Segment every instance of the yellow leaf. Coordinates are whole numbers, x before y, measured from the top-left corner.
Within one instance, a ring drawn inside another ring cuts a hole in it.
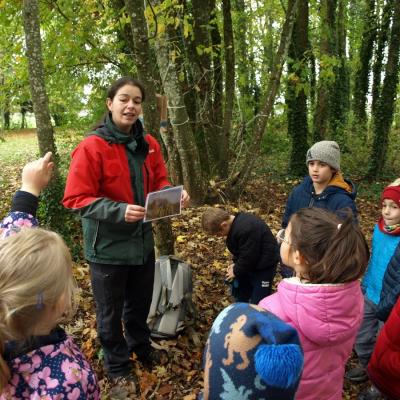
[[[186,236],[182,235],[178,235],[176,239],[177,243],[184,243],[186,240]]]
[[[165,25],[163,23],[159,23],[158,26],[158,34],[164,34],[165,32]]]
[[[223,265],[222,263],[218,261],[214,261],[213,263],[213,267],[215,267],[217,269],[225,269],[224,263]]]

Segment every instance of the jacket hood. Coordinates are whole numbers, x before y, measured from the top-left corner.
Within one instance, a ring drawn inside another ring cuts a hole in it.
[[[318,195],[319,197],[325,196],[329,196],[338,193],[347,194],[351,199],[355,200],[357,193],[356,188],[354,184],[351,180],[345,179],[339,171],[333,177],[323,192]],[[310,176],[306,176],[301,184],[303,185],[308,192],[314,192],[314,189],[311,177]]]
[[[311,341],[323,346],[340,344],[350,339],[354,336],[354,330],[357,330],[362,316],[362,308],[363,302],[359,300],[362,295],[359,281],[342,284],[302,284],[298,278],[290,278],[281,281],[282,289],[279,294],[282,296],[281,304],[292,304],[292,307],[285,307],[284,311],[302,335],[306,337]]]

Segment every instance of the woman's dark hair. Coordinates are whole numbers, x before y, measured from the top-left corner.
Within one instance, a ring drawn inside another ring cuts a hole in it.
[[[295,213],[290,219],[291,229],[290,238],[291,244],[290,251],[298,250],[304,258],[308,266],[308,272],[301,277],[312,283],[344,283],[354,281],[360,278],[365,272],[369,258],[369,250],[364,236],[349,209],[345,219],[341,219],[336,215],[324,209],[316,208],[304,208]]]
[[[113,99],[120,88],[126,85],[130,85],[136,87],[141,91],[142,97],[142,101],[146,100],[145,99],[145,89],[142,83],[139,81],[133,78],[129,77],[125,76],[127,77],[122,77],[115,81],[113,83],[109,88],[107,92],[107,98]]]

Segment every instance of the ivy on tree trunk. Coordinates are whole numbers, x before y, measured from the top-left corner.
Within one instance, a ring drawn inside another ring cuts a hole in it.
[[[390,36],[387,62],[385,72],[385,76],[380,97],[376,106],[376,111],[373,117],[373,143],[370,160],[368,175],[371,179],[380,175],[383,170],[388,146],[389,134],[393,118],[395,103],[397,86],[399,79],[400,28],[400,1],[394,1],[392,24]]]
[[[289,48],[287,65],[288,71],[286,94],[287,114],[288,134],[291,139],[291,149],[289,165],[289,172],[294,175],[300,176],[305,174],[306,170],[305,161],[305,157],[308,147],[307,139],[308,135],[307,106],[306,86],[308,81],[307,51],[309,50],[308,31],[308,0],[299,0],[297,16],[294,24],[291,43]]]
[[[376,20],[377,16],[375,10],[375,6],[376,0],[365,0],[364,25],[362,30],[361,47],[359,53],[359,66],[355,74],[355,78],[353,98],[353,107],[355,120],[354,122],[359,130],[360,124],[365,132],[367,118],[366,109],[367,96],[368,92],[371,62],[374,43],[376,39]]]
[[[23,17],[26,45],[26,55],[28,59],[29,78],[33,107],[36,121],[40,155],[43,155],[50,150],[56,156],[56,149],[49,108],[49,103],[45,85],[40,32],[40,21],[38,0],[23,0]]]

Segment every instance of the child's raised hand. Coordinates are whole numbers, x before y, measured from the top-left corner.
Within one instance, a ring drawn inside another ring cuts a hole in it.
[[[45,188],[48,184],[51,178],[53,172],[54,166],[54,162],[51,161],[52,157],[52,152],[47,152],[44,157],[42,157],[37,160],[27,163],[24,167],[22,173],[22,183],[21,190],[31,193],[36,196],[39,196],[41,190]]]

